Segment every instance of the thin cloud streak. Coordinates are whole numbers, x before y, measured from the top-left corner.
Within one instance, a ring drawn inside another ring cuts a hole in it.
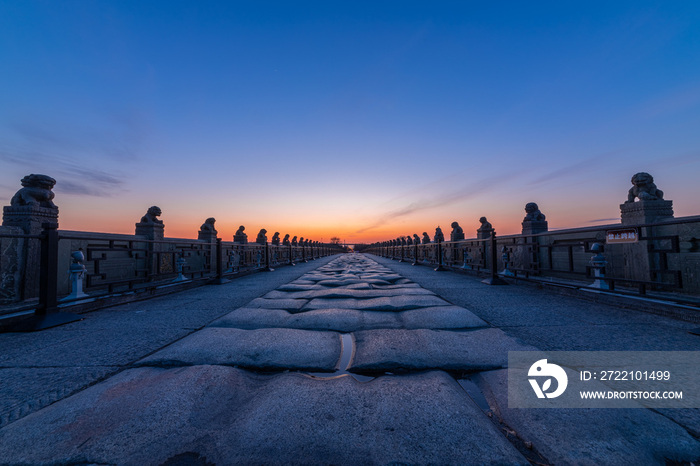
[[[413,202],[404,207],[390,211],[384,214],[375,222],[370,225],[356,231],[357,235],[377,228],[394,219],[407,216],[422,211],[448,205],[475,197],[482,194],[494,191],[498,187],[511,181],[521,176],[523,172],[514,172],[514,173],[483,178],[475,183],[471,183],[462,189],[450,192],[443,196],[435,197]]]
[[[108,197],[119,191],[123,191],[126,180],[124,176],[120,176],[101,170],[78,165],[65,159],[34,151],[28,152],[15,152],[16,155],[8,154],[4,149],[0,148],[0,160],[22,167],[26,167],[27,175],[30,171],[36,173],[46,171],[36,169],[38,165],[50,167],[50,172],[42,173],[53,177],[57,179],[56,191],[69,194],[87,195],[101,197]]]

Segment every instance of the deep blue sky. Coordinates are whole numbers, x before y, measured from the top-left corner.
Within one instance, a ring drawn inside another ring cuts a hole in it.
[[[161,205],[168,235],[193,236],[205,217],[215,216],[226,237],[241,223],[256,231],[263,227],[317,238],[334,234],[350,241],[389,237],[459,221],[468,232],[478,226],[477,218],[486,214],[500,233],[516,232],[526,202],[537,201],[553,227],[579,226],[619,217],[619,203],[625,200],[631,174],[642,170],[652,173],[680,215],[700,214],[700,20],[700,1],[568,2],[348,2],[0,1],[0,194],[7,204],[25,173],[43,173],[56,177],[62,228],[129,232],[149,205]]]

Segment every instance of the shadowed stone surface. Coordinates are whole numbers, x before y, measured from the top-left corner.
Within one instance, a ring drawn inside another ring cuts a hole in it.
[[[356,348],[356,352],[350,370],[354,372],[365,372],[437,369],[450,370],[466,370],[471,371],[507,367],[507,351],[524,351],[534,349],[520,344],[497,329],[486,329],[461,332],[419,329],[420,330],[368,330],[354,333]]]
[[[283,369],[329,371],[333,371],[340,356],[340,338],[338,333],[276,328],[257,330],[244,330],[233,328],[205,328],[140,361],[135,365],[154,365],[159,366],[180,365],[215,364],[236,366],[261,370],[278,370]]]
[[[329,256],[311,263],[279,268],[272,274],[245,276],[220,286],[208,286],[138,302],[134,302],[83,314],[84,320],[38,332],[0,334],[0,427],[21,418],[127,367],[135,361],[201,328],[209,322],[288,282],[333,259]],[[0,443],[0,458],[4,457]]]
[[[259,376],[234,368],[218,366],[196,366],[176,369],[143,368],[127,371],[0,430],[0,444],[5,445],[3,461],[37,463],[61,458],[68,462],[127,464],[159,464],[182,453],[193,452],[216,464],[249,463],[265,464],[334,463],[352,464],[425,463],[481,464],[486,463],[528,464],[525,460],[469,398],[453,379],[439,372],[399,377],[384,377],[362,384],[349,377],[319,380],[296,374]]]
[[[538,451],[554,464],[583,464],[588,465],[611,464],[665,464],[667,460],[676,461],[697,461],[700,456],[700,443],[689,435],[681,426],[647,409],[508,409],[507,390],[507,369],[480,373],[476,380],[492,409],[520,438],[537,446]],[[562,445],[570,445],[576,448],[561,448]]]

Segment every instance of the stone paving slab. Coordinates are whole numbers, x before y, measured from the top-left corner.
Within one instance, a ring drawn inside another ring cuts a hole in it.
[[[353,372],[374,372],[437,369],[456,371],[475,371],[507,367],[508,351],[525,351],[534,349],[519,343],[498,329],[489,328],[478,330],[459,332],[453,331],[420,329],[416,330],[370,330],[353,333],[356,346],[354,358],[349,370]]]
[[[388,281],[380,279],[362,280],[358,278],[348,279],[331,279],[327,278],[317,282],[318,286],[331,287],[338,287],[352,285],[364,284],[374,286],[390,285],[391,283]]]
[[[403,328],[410,329],[470,329],[486,327],[489,325],[466,308],[456,306],[436,306],[434,307],[422,308],[400,312]]]
[[[235,366],[257,370],[284,370],[333,371],[339,359],[341,350],[339,333],[325,331],[321,332],[283,328],[274,328],[254,330],[245,330],[234,328],[214,328],[208,327],[173,344],[134,364],[138,366],[172,366],[214,364]]]
[[[381,289],[361,289],[337,288],[301,291],[283,291],[275,290],[266,294],[263,298],[268,299],[305,299],[328,298],[336,299],[341,298],[368,299],[382,297],[424,295],[435,296],[434,293],[423,288],[412,287],[401,289],[391,289],[387,290]]]
[[[400,463],[485,464],[528,464],[453,379],[440,371],[401,377],[383,377],[362,384],[349,377],[319,380],[298,374],[262,376],[226,366],[193,366],[178,369],[140,368],[126,371],[102,383],[18,421],[0,430],[3,460],[9,463],[66,463],[155,465],[186,458],[218,464],[379,464]]]
[[[387,312],[364,312],[352,309],[324,309],[292,314],[285,310],[277,310],[267,309],[261,313],[261,309],[241,308],[213,322],[210,326],[217,327],[254,328],[292,328],[314,330],[329,330],[346,333],[365,328],[401,328],[400,314]]]
[[[354,309],[366,311],[400,311],[433,306],[443,306],[451,304],[435,295],[400,295],[394,296],[365,299],[355,299],[351,298],[343,299],[336,299],[316,298],[309,301],[304,308],[304,310],[331,308],[339,308]]]
[[[512,409],[507,407],[507,369],[480,373],[475,379],[493,410],[520,438],[537,446],[538,451],[552,464],[574,464],[589,465],[612,464],[668,464],[668,461],[687,462],[700,460],[700,442],[689,435],[687,431],[674,422],[648,409]],[[561,448],[567,444],[572,448]]]
[[[283,309],[291,311],[299,311],[310,301],[303,299],[276,299],[256,298],[246,305],[248,306],[246,307],[268,309]]]
[[[211,327],[229,327],[245,329],[268,328],[292,328],[314,330],[331,330],[345,333],[371,329],[464,329],[488,327],[486,323],[467,310],[457,306],[438,306],[398,312],[362,311],[354,309],[322,309],[293,314],[285,310],[250,308],[240,308],[211,323]]]
[[[386,272],[372,273],[365,273],[359,276],[362,280],[371,280],[376,279],[393,283],[401,281],[405,282],[407,280],[402,275],[394,273],[393,271],[387,269]]]

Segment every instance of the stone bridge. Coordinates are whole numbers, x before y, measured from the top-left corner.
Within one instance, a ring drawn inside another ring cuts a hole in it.
[[[216,287],[203,287],[85,314],[84,320],[36,333],[0,333],[0,463],[9,464],[493,464],[689,464],[700,459],[700,416],[697,409],[509,409],[507,368],[509,351],[613,350],[700,350],[700,337],[687,332],[698,324],[551,293],[529,286],[488,287],[473,277],[452,272],[442,273],[366,254],[344,254],[280,269],[274,274],[253,274]]]

